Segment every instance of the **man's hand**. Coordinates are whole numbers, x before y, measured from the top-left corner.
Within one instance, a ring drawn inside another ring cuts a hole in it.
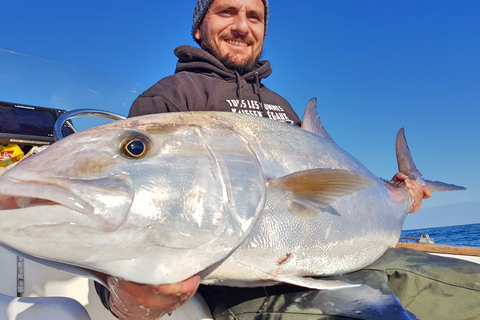
[[[414,202],[413,201],[412,207],[409,213],[417,212],[421,206],[423,198],[424,199],[430,198],[432,196],[432,192],[429,188],[425,186],[421,186],[416,180],[411,179],[406,175],[400,172],[393,177],[392,181],[394,182],[403,181],[408,190],[409,195],[413,198]]]
[[[108,276],[106,281],[111,294],[109,304],[112,313],[122,320],[154,320],[158,319],[167,313],[171,312],[179,307],[189,300],[194,294],[198,288],[200,281],[200,276],[196,275],[179,283],[172,284],[152,285],[141,284],[127,281],[114,277]]]

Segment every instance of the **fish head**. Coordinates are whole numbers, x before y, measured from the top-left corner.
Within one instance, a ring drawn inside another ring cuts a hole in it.
[[[263,208],[266,196],[264,176],[259,162],[246,136],[214,116],[201,113],[174,113],[137,117],[111,123],[80,132],[56,142],[45,150],[20,163],[0,176],[0,243],[26,254],[50,261],[54,261],[102,272],[136,282],[157,284],[178,282],[191,276],[224,258],[241,243],[250,231]]]

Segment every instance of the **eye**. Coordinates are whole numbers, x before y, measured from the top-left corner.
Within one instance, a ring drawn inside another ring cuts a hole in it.
[[[233,16],[233,12],[230,10],[227,9],[220,11],[219,14],[221,17],[229,17]]]
[[[141,158],[147,154],[150,148],[150,141],[145,137],[131,137],[124,140],[122,148],[123,154],[128,157],[135,158]]]
[[[138,140],[134,140],[129,142],[128,143],[125,147],[125,152],[126,150],[127,154],[133,157],[141,157],[145,152],[146,147],[142,141]]]

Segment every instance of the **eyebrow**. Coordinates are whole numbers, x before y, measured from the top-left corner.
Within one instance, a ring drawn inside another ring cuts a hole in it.
[[[211,12],[215,13],[219,11],[226,10],[239,11],[238,7],[234,6],[230,4],[220,4],[216,6],[212,8],[212,7],[207,11]],[[264,20],[264,12],[254,9],[248,9],[247,11],[247,15],[251,14],[255,14],[256,15],[263,20]]]
[[[209,11],[214,11],[229,10],[233,10],[238,11],[237,7],[233,6],[229,4],[225,4],[221,5],[218,5],[214,7],[209,8]]]

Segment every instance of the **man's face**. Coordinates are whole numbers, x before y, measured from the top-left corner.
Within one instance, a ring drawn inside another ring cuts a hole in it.
[[[236,70],[243,75],[253,69],[262,52],[263,42],[265,30],[265,8],[262,0],[214,0],[206,14],[202,23],[195,34],[195,38],[201,42],[201,47],[212,54],[229,68]]]

